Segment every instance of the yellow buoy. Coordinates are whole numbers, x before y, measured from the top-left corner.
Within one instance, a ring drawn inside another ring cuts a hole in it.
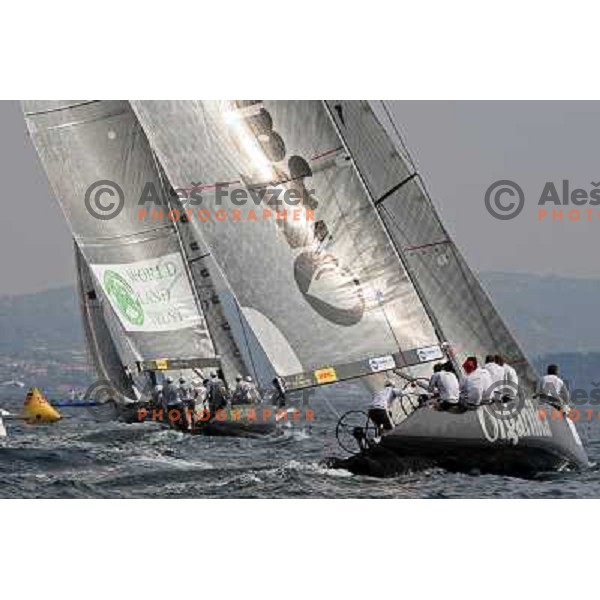
[[[48,401],[38,388],[31,388],[28,393],[25,400],[23,410],[23,417],[27,422],[34,423],[52,423],[61,419],[61,415]]]

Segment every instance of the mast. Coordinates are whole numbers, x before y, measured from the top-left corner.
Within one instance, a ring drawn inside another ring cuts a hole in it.
[[[174,221],[174,227],[180,251],[185,260],[183,262],[187,277],[191,284],[191,287],[197,309],[200,314],[204,314],[205,312],[201,302],[190,265],[190,261],[187,248],[183,241],[183,237],[180,228],[180,224],[188,220],[183,218]],[[152,157],[157,171],[161,190],[161,197],[166,199],[166,203],[169,213],[173,210],[180,211],[180,207],[174,206],[170,187],[167,181],[162,167],[154,151],[151,150]],[[206,323],[210,336],[214,344],[215,336],[214,326],[209,318],[206,318]],[[221,356],[217,353],[216,359],[218,362],[217,368],[222,370]],[[219,348],[215,349],[219,352]]]
[[[160,179],[162,192],[166,200],[169,210],[176,210],[181,213],[181,218],[176,220],[174,224],[178,237],[181,252],[185,259],[186,268],[192,287],[198,308],[205,316],[208,329],[218,354],[220,363],[219,367],[225,375],[224,380],[231,385],[235,376],[246,370],[251,370],[255,381],[258,380],[249,345],[250,369],[243,363],[238,344],[230,331],[230,327],[221,305],[222,299],[216,288],[213,271],[218,269],[218,264],[214,261],[208,248],[200,247],[200,242],[189,228],[189,221],[185,211],[185,206],[170,185],[156,154],[153,150],[152,152]],[[203,280],[201,285],[193,265],[203,265],[200,276]],[[200,289],[204,289],[208,298],[203,303],[200,293]],[[245,333],[245,328],[240,314],[240,323]],[[222,274],[218,273],[216,278],[223,278]]]

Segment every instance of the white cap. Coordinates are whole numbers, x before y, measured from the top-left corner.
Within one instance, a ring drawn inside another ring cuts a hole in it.
[[[166,378],[166,382],[168,383],[172,383],[173,381],[173,377],[171,376],[167,376]]]
[[[246,379],[247,382],[252,382],[253,380],[251,376],[247,376]]]

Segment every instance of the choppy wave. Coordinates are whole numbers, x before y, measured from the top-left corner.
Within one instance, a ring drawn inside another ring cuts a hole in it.
[[[488,475],[476,476],[448,473],[437,469],[411,473],[387,480],[355,476],[346,471],[328,469],[321,464],[324,458],[341,452],[335,440],[335,416],[316,404],[318,420],[310,429],[291,429],[263,439],[212,438],[186,435],[151,425],[96,422],[74,412],[73,417],[50,427],[32,427],[14,422],[9,423],[9,437],[0,443],[0,497],[25,498],[148,498],[245,498],[336,497],[341,498],[370,497],[379,498],[538,497],[559,498],[600,496],[600,469],[594,468],[582,473],[551,474],[534,481]],[[594,428],[588,428],[590,459],[600,460],[600,442],[594,442]]]

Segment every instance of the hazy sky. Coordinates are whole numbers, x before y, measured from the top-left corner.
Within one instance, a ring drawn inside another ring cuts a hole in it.
[[[478,270],[497,270],[600,278],[599,242],[600,206],[594,210],[595,220],[591,222],[539,222],[537,201],[547,181],[555,181],[559,190],[563,179],[570,179],[572,186],[591,190],[591,181],[600,182],[600,102],[436,102],[396,102],[390,104],[410,150],[448,229],[472,266]],[[74,272],[70,233],[28,138],[19,104],[2,100],[0,104],[0,169],[3,191],[2,234],[0,238],[0,294],[29,292],[74,282]],[[496,221],[487,212],[484,205],[485,191],[490,184],[501,179],[515,180],[525,191],[526,205],[520,216],[510,221]]]

